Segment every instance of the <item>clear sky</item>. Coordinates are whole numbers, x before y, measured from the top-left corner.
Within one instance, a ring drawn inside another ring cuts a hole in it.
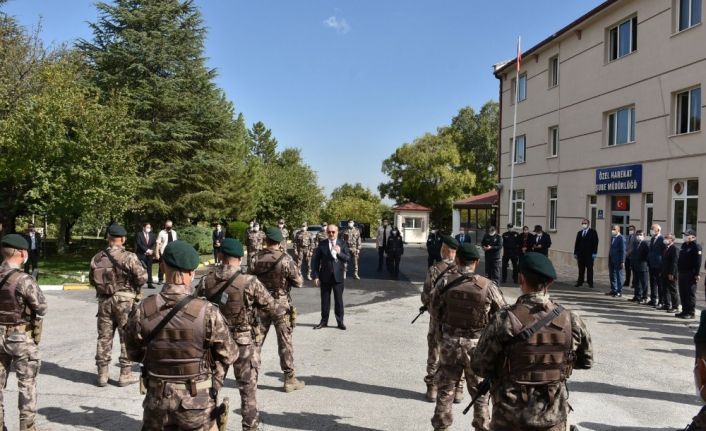
[[[374,190],[387,179],[381,172],[381,164],[398,146],[448,123],[460,108],[469,105],[477,109],[490,99],[497,100],[498,84],[492,73],[492,64],[515,57],[517,35],[522,35],[524,51],[599,4],[602,0],[537,0],[531,1],[425,0],[197,0],[209,31],[206,46],[209,65],[219,71],[218,83],[250,124],[261,120],[270,128],[282,147],[300,147],[305,160],[319,174],[319,182],[327,192],[345,182],[360,182]],[[11,0],[3,9],[27,26],[36,26],[41,16],[43,40],[48,43],[71,43],[77,38],[91,38],[87,21],[95,21],[96,11],[91,0]]]

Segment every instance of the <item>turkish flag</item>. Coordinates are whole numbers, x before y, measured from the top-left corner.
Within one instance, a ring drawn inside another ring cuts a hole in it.
[[[619,197],[614,197],[614,210],[621,211],[625,211],[629,210],[629,197],[625,196],[617,196]]]

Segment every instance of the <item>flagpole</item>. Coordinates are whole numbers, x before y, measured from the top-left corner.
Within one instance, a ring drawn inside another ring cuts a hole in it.
[[[508,215],[508,223],[514,225],[514,214],[512,205],[514,188],[514,176],[516,139],[517,117],[517,110],[519,102],[519,73],[521,65],[521,36],[518,36],[517,48],[516,69],[515,91],[514,98],[514,107],[513,130],[511,145],[511,160],[509,196]]]

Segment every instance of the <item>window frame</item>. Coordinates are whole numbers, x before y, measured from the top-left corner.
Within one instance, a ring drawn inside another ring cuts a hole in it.
[[[553,232],[557,232],[558,216],[558,186],[553,186],[548,188],[548,221],[547,225],[549,231]]]
[[[522,228],[524,225],[524,220],[525,216],[524,209],[526,201],[525,189],[516,189],[511,192],[513,193],[511,201],[511,213],[513,218],[512,220],[514,228]],[[519,214],[519,224],[517,223],[518,219],[518,212]]]
[[[591,226],[595,229],[598,218],[597,209],[598,209],[597,200],[597,195],[588,195],[587,202],[588,200],[588,211],[587,218],[591,221]]]
[[[559,84],[559,69],[560,67],[558,54],[550,58],[548,62],[549,62],[548,67],[548,88],[551,89],[557,87]]]
[[[549,127],[548,132],[548,140],[549,158],[558,157],[559,153],[559,146],[560,142],[559,131],[559,127],[560,126],[557,125]]]
[[[698,85],[675,92],[673,100],[674,104],[674,135],[684,135],[701,131],[702,114],[703,112],[702,103],[701,86]],[[697,90],[699,93],[699,101],[697,105],[698,109],[698,127],[692,129],[692,112],[693,98],[692,93]],[[687,100],[687,114],[686,131],[681,131],[681,120],[682,118],[680,97],[686,94]]]
[[[650,192],[643,194],[644,210],[644,214],[645,226],[649,227],[653,224],[654,220],[654,194]]]
[[[688,229],[696,229],[698,225],[698,192],[699,182],[698,178],[685,178],[671,181],[671,217],[672,233],[674,231],[675,239],[682,240],[684,239],[682,232],[686,231]],[[687,220],[690,200],[692,201],[696,200],[696,213],[693,227],[687,227]],[[680,221],[681,228],[677,228],[677,215],[676,217],[677,202],[682,202],[682,217]],[[683,193],[677,195],[674,189],[677,183],[683,183],[684,188]],[[690,191],[689,183],[693,183],[696,182],[696,190],[695,194],[689,194],[693,192],[693,186]]]
[[[625,57],[637,51],[638,47],[637,44],[637,28],[638,26],[637,15],[634,15],[620,21],[607,29],[607,46],[608,62],[616,61]],[[621,26],[628,23],[630,24],[629,37],[629,51],[621,55],[620,53],[621,47],[621,38],[620,34]]]
[[[403,229],[418,230],[419,230],[423,229],[424,221],[423,217],[409,217],[405,216],[404,218]],[[413,221],[413,226],[409,227],[407,225],[407,221],[409,220]],[[416,221],[418,220],[419,222],[419,226],[418,227]]]
[[[514,158],[511,162],[511,164],[524,164],[526,161],[526,148],[527,150],[526,134],[522,134],[515,137],[515,141],[510,137],[511,144],[515,149],[514,154]],[[517,142],[521,137],[523,143],[522,150],[522,160],[518,162],[518,155],[520,154],[517,148]],[[513,147],[509,148],[512,152]],[[512,158],[512,153],[511,156]]]
[[[517,97],[517,101],[518,103],[523,101],[527,99],[527,74],[528,73],[524,72],[519,75],[519,79],[518,81],[520,85],[518,90],[516,92]],[[524,82],[524,85],[521,84]],[[523,91],[524,93],[524,98],[523,95]]]
[[[615,147],[623,145],[635,143],[636,141],[636,110],[635,105],[629,105],[606,113],[606,126],[607,132],[606,147]],[[627,142],[618,143],[619,125],[619,113],[623,111],[627,111],[628,115]],[[613,122],[612,118],[616,119]]]
[[[675,0],[675,12],[676,10],[675,19],[675,23],[676,33],[682,32],[692,28],[702,23],[703,5],[702,0],[687,0],[689,9],[688,12],[687,23],[685,27],[682,27],[681,18],[683,4],[682,4],[684,0]],[[699,20],[695,22],[694,21],[693,7],[695,2],[700,2],[699,6],[700,13],[697,18]]]

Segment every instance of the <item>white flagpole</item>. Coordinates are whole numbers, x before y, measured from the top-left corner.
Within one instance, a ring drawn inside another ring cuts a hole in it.
[[[511,159],[510,180],[509,195],[508,218],[508,223],[511,223],[514,227],[514,213],[512,204],[513,200],[514,184],[514,176],[516,139],[517,117],[517,110],[519,102],[519,77],[521,49],[521,37],[518,36],[516,67],[515,94],[514,95],[514,107],[513,130],[511,145]]]

